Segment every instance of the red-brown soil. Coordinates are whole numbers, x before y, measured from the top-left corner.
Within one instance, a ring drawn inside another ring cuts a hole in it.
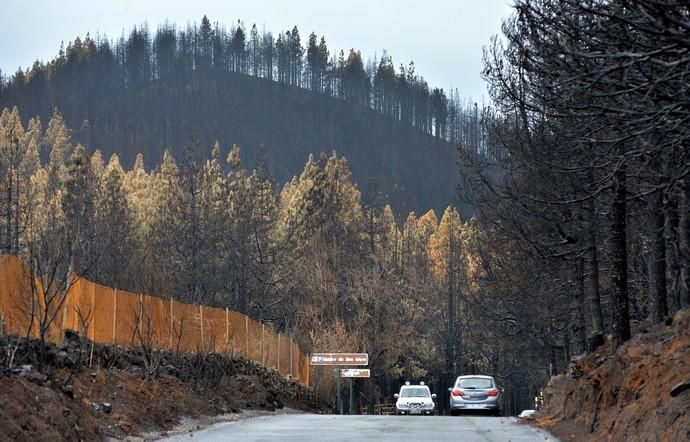
[[[639,332],[629,341],[613,352],[610,342],[571,366],[570,373],[552,378],[545,392],[545,406],[537,419],[538,424],[565,440],[574,441],[690,441],[690,388],[672,397],[671,390],[675,385],[690,380],[690,310],[677,313],[673,319],[649,328],[644,324],[638,324]]]
[[[37,364],[27,364],[36,359],[35,342],[28,347],[24,345],[17,353],[25,352],[22,360],[15,355],[10,368],[10,353],[18,340],[5,338],[0,344],[2,350],[0,378],[0,440],[35,441],[92,441],[141,435],[145,433],[171,429],[183,418],[195,418],[254,410],[272,411],[283,406],[308,410],[316,407],[312,391],[295,380],[282,378],[277,372],[239,358],[162,353],[159,361],[160,367],[155,376],[145,379],[140,350],[132,349],[116,349],[98,345],[93,352],[77,338],[73,345],[49,346],[48,363],[40,371]]]

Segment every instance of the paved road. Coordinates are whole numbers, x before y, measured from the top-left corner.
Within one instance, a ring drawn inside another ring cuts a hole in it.
[[[518,423],[514,418],[471,416],[448,417],[444,416],[415,417],[403,416],[346,416],[303,414],[284,414],[275,416],[259,417],[217,424],[196,432],[181,435],[163,440],[168,441],[315,441],[323,442],[348,441],[374,441],[378,442],[393,441],[483,441],[520,442],[557,441],[555,437],[536,428]]]

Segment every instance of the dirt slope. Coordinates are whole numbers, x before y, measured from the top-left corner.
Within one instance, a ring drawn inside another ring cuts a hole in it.
[[[690,381],[690,311],[681,311],[671,320],[647,329],[643,324],[639,326],[639,333],[613,353],[609,343],[571,366],[569,374],[552,378],[545,392],[545,407],[537,420],[538,424],[565,440],[610,441],[690,441],[690,389],[671,395],[672,388],[682,382]]]
[[[146,366],[139,350],[94,346],[74,337],[59,346],[50,346],[48,350],[48,365],[42,370],[36,369],[36,343],[21,347],[10,364],[11,353],[17,341],[13,339],[0,340],[1,353],[0,388],[0,440],[34,441],[103,440],[110,437],[120,438],[173,428],[183,418],[195,418],[254,410],[272,411],[286,404],[293,408],[312,410],[317,407],[312,391],[294,380],[282,378],[277,372],[239,358],[228,358],[217,355],[200,356],[175,354],[168,352],[159,354],[157,375],[145,380]]]

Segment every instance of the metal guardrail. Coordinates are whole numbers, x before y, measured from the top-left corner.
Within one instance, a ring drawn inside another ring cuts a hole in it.
[[[374,407],[374,414],[379,415],[392,415],[396,414],[396,409],[395,404],[376,404]]]

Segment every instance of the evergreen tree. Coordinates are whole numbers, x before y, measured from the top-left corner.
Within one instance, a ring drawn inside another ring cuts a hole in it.
[[[116,288],[124,288],[133,286],[132,258],[134,257],[134,226],[131,216],[131,211],[129,207],[123,186],[125,175],[117,155],[113,155],[105,169],[98,195],[96,209],[98,248],[98,259],[96,275],[97,280],[108,283]]]
[[[69,159],[64,184],[64,191],[62,203],[66,221],[70,228],[70,232],[74,237],[73,264],[74,271],[81,275],[91,275],[93,270],[92,265],[96,260],[99,251],[95,246],[98,242],[96,238],[96,209],[97,197],[99,192],[98,183],[90,168],[89,159],[83,146],[78,143]]]

